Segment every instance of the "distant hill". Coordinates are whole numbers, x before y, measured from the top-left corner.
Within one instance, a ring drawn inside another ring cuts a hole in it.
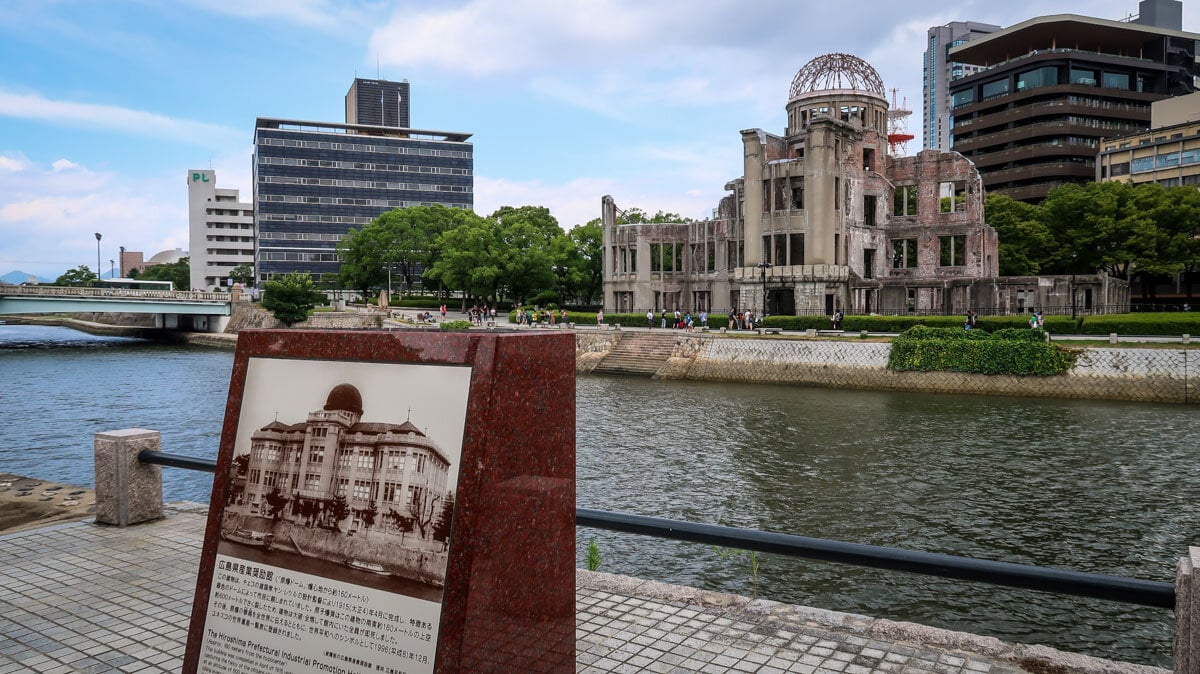
[[[12,284],[19,284],[28,282],[30,277],[34,277],[37,283],[48,284],[53,282],[53,279],[47,279],[41,278],[29,273],[18,270],[13,270],[0,276],[0,281]]]

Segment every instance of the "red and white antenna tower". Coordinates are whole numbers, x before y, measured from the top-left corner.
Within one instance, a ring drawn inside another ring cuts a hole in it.
[[[888,134],[889,152],[894,156],[905,156],[907,142],[914,139],[914,135],[908,132],[907,125],[907,119],[913,112],[907,108],[906,97],[900,105],[897,104],[897,88],[892,88],[892,96],[891,105],[888,112]]]

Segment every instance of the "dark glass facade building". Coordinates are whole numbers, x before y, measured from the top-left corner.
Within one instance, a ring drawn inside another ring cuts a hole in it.
[[[1038,201],[1059,184],[1094,180],[1100,138],[1128,135],[1150,128],[1150,102],[1196,91],[1198,35],[1173,28],[1068,15],[1035,18],[976,39],[950,50],[952,60],[982,66],[988,69],[951,83],[952,119],[952,148],[972,160],[980,172],[986,190],[1024,201]]]
[[[454,208],[473,208],[473,150],[469,134],[365,125],[258,118],[255,131],[254,196],[256,223],[256,273],[260,284],[279,273],[300,272],[311,274],[316,281],[341,269],[335,247],[350,228],[361,228],[386,211],[410,206],[440,204]]]
[[[355,78],[345,98],[346,113],[344,118],[348,124],[356,124],[404,128],[411,127],[410,112],[410,86],[406,79],[400,82]]]

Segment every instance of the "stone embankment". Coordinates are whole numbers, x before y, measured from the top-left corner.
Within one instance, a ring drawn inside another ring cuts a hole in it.
[[[891,343],[833,339],[769,338],[677,332],[671,356],[655,374],[654,378],[786,384],[854,389],[1053,397],[1195,403],[1200,397],[1196,384],[1200,379],[1200,353],[1181,348],[1083,348],[1076,365],[1067,375],[1043,377],[990,375],[949,372],[900,372],[887,369]],[[602,331],[577,333],[577,371],[584,372],[603,371],[610,354],[620,351],[625,360],[647,332]]]

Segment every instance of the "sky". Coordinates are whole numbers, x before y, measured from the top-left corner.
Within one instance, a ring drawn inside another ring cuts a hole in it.
[[[953,21],[978,21],[1006,26],[1037,16],[1065,12],[1118,20],[1137,12],[1137,0],[983,0],[831,3],[808,0],[694,0],[684,3],[655,0],[341,0],[0,0],[0,274],[15,269],[51,278],[76,265],[96,266],[99,231],[101,269],[106,273],[120,246],[146,254],[188,246],[185,176],[190,169],[214,168],[218,187],[239,189],[250,202],[252,139],[256,116],[344,122],[344,96],[355,76],[410,81],[412,127],[473,133],[476,212],[486,215],[504,205],[546,205],[566,229],[600,216],[600,198],[611,194],[619,206],[708,218],[724,193],[725,183],[741,174],[741,129],[783,133],[788,88],[797,70],[822,53],[847,52],[867,60],[912,109],[910,154],[920,148],[922,59],[927,28]],[[1200,30],[1200,1],[1184,4],[1184,30]]]

